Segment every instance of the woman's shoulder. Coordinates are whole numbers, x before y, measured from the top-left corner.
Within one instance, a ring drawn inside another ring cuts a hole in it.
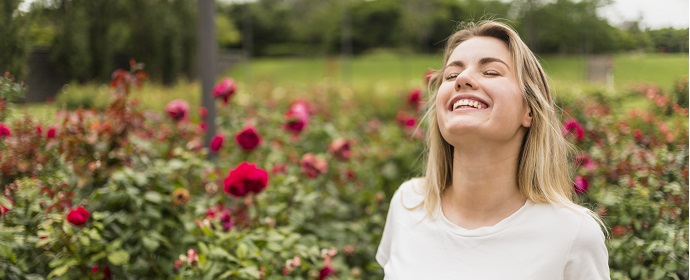
[[[395,204],[402,206],[406,208],[412,208],[416,207],[422,203],[425,197],[423,185],[423,178],[417,177],[408,180],[402,183],[395,193],[391,202],[392,205]]]
[[[558,229],[568,231],[575,235],[574,237],[583,241],[592,240],[599,240],[604,237],[602,227],[592,211],[583,206],[577,204],[563,205],[552,203],[536,203],[534,207],[539,216],[543,217],[543,222],[550,224],[554,229]]]

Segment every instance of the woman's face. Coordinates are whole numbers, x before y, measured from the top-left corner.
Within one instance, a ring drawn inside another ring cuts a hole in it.
[[[505,43],[493,37],[472,37],[456,47],[447,61],[442,73],[442,81],[436,97],[436,115],[441,133],[445,140],[453,146],[459,145],[465,139],[480,140],[482,144],[488,141],[521,141],[524,134],[524,127],[529,127],[531,120],[528,107],[523,100],[513,67],[513,60]]]

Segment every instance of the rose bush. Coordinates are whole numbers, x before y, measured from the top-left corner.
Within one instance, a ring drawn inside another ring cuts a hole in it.
[[[391,96],[390,103],[400,107],[378,111],[363,100],[341,99],[342,87],[316,87],[316,98],[296,100],[273,98],[269,92],[245,92],[231,79],[223,79],[211,93],[218,99],[218,132],[208,150],[202,146],[204,122],[195,123],[183,99],[159,112],[144,112],[126,94],[137,85],[139,66],[130,71],[114,73],[112,100],[103,111],[81,110],[59,112],[54,123],[38,123],[28,116],[3,123],[10,133],[0,138],[0,225],[0,278],[135,279],[382,279],[382,272],[374,258],[385,220],[388,202],[401,182],[421,173],[422,128],[418,127],[423,110],[425,92],[416,90]],[[639,87],[623,98],[649,97],[650,109],[617,113],[607,104],[620,104],[620,98],[593,91],[588,98],[561,102],[565,110],[563,132],[579,149],[573,183],[580,202],[601,214],[609,228],[610,263],[613,279],[688,279],[688,162],[687,109],[670,105],[662,90]],[[225,135],[235,135],[235,141],[225,141]],[[206,159],[210,150],[218,154],[212,159]],[[234,99],[250,94],[259,98]]]

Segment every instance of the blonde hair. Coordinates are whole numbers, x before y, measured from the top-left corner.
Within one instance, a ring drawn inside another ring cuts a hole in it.
[[[545,73],[534,54],[520,38],[517,32],[505,24],[494,21],[481,21],[477,23],[463,23],[461,29],[448,38],[443,57],[444,66],[456,47],[463,42],[474,37],[491,37],[499,39],[506,44],[513,60],[513,67],[525,101],[531,110],[532,122],[525,135],[519,157],[517,177],[519,192],[529,200],[536,203],[552,203],[575,209],[580,208],[573,201],[574,192],[571,177],[571,157],[575,149],[563,136],[557,107],[551,94]],[[453,158],[453,147],[441,135],[436,116],[435,100],[438,89],[442,81],[442,74],[440,70],[432,74],[429,84],[429,107],[425,116],[428,120],[426,155],[427,164],[423,181],[425,198],[423,202],[429,216],[433,216],[440,205],[441,194],[452,182]],[[592,216],[601,223],[601,219],[593,212],[589,211]]]

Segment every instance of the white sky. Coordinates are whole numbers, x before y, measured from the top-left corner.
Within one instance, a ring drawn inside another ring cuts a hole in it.
[[[615,25],[627,21],[641,19],[643,26],[654,29],[667,27],[686,28],[690,25],[689,15],[690,13],[688,0],[615,0],[614,4],[604,7],[599,10],[600,15],[608,19],[611,24]]]
[[[626,21],[641,19],[643,29],[647,27],[655,29],[664,27],[687,28],[690,24],[689,16],[690,12],[688,4],[689,0],[615,0],[614,4],[604,7],[599,10],[600,15],[608,19],[611,24],[616,25]],[[221,2],[247,2],[256,0],[215,0]],[[35,0],[24,0],[22,7],[26,7]]]

